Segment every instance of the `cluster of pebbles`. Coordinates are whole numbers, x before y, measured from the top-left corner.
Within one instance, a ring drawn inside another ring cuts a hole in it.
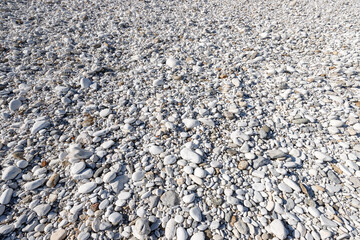
[[[22,1],[0,1],[0,239],[80,239],[167,239],[190,240],[253,239],[259,240],[276,239],[357,239],[360,235],[360,21],[360,1],[334,0],[253,1],[237,0],[162,1],[154,0],[137,1],[131,0],[60,0]]]

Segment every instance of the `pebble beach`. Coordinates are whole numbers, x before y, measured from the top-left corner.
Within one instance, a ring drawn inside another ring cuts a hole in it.
[[[303,240],[360,239],[360,1],[334,0],[261,1],[257,0],[36,0],[2,0],[0,4],[0,239],[45,240],[129,239],[134,240],[230,240],[240,239],[273,240],[298,239]]]

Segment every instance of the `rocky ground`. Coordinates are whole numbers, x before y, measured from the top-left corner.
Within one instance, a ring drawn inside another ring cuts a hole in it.
[[[325,1],[196,0],[192,1],[82,0],[45,0],[41,1],[9,0],[0,3],[0,239],[141,239],[215,240],[228,239],[338,239],[360,239],[360,118],[360,1],[333,0]]]

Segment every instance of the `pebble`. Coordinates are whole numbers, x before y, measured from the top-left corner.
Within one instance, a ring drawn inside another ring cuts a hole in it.
[[[205,233],[203,232],[198,232],[194,234],[190,239],[191,240],[205,240]]]
[[[110,115],[111,114],[111,110],[109,109],[104,109],[100,111],[99,116],[104,118]]]
[[[329,162],[327,161],[332,161],[332,158],[328,155],[324,153],[317,151],[316,151],[313,153],[316,158],[321,161],[325,161]]]
[[[140,219],[137,219],[134,226],[133,227],[133,233],[136,238],[142,240],[147,239],[147,236],[150,234],[151,230],[149,225],[149,221],[148,220],[143,218],[138,218]]]
[[[165,237],[168,239],[173,239],[175,236],[176,231],[175,230],[176,223],[174,219],[170,219],[167,223],[165,229]]]
[[[179,63],[174,57],[169,57],[166,61],[166,65],[172,68],[176,67]]]
[[[321,215],[320,218],[321,225],[325,227],[337,227],[338,225],[337,223],[327,218],[323,215]]]
[[[166,191],[166,192],[162,194],[160,199],[163,204],[163,205],[171,207],[176,206],[180,204],[180,199],[178,195],[175,191],[173,191],[169,190],[171,191]]]
[[[84,89],[91,87],[89,86],[93,83],[87,78],[81,78],[80,80],[80,84],[81,88],[86,88]]]
[[[153,145],[149,148],[149,152],[153,155],[158,155],[163,152],[163,149],[162,148],[158,146]]]
[[[37,206],[33,209],[39,217],[45,216],[51,209],[51,206],[48,204],[41,204]]]
[[[192,129],[200,125],[199,121],[194,119],[183,119],[183,122],[186,128],[188,129]]]
[[[69,148],[69,157],[73,158],[74,159],[87,159],[91,157],[92,156],[92,152],[81,148],[79,145],[71,145]]]
[[[236,222],[235,221],[234,226],[239,232],[240,233],[244,235],[247,235],[249,231],[249,229],[246,223],[245,223],[241,220],[240,220]]]
[[[0,198],[0,204],[4,204],[5,205],[9,203],[12,197],[13,191],[13,189],[9,188],[5,190],[1,193]]]
[[[66,238],[67,234],[66,230],[61,228],[57,229],[54,233],[51,234],[50,240],[64,240]]]
[[[14,230],[14,226],[11,224],[9,225],[1,225],[0,228],[0,235],[5,235],[13,231]]]
[[[339,120],[330,120],[330,126],[335,127],[342,127],[345,123],[343,121]]]
[[[180,151],[180,154],[183,159],[191,162],[197,164],[201,163],[202,161],[201,157],[195,152],[190,149],[186,148],[185,148]]]
[[[85,162],[81,161],[82,162],[75,163],[71,168],[71,174],[74,175],[79,173],[84,170],[86,166]]]
[[[288,178],[284,178],[283,181],[283,182],[294,190],[294,191],[298,192],[302,191],[301,190],[297,183],[296,183],[292,180]]]
[[[188,239],[188,234],[186,230],[182,227],[178,227],[176,230],[176,234],[177,240],[184,240]]]
[[[24,183],[24,187],[25,191],[30,191],[36,189],[40,187],[44,184],[46,180],[44,179],[39,179],[37,180],[36,180],[29,182],[25,184]]]
[[[195,199],[195,194],[193,193],[191,194],[190,194],[183,196],[182,200],[186,203],[192,203]]]
[[[13,112],[17,111],[21,106],[21,104],[22,104],[20,100],[16,99],[15,99],[11,101],[10,100],[9,106],[9,110]]]
[[[267,152],[267,153],[271,159],[276,159],[285,157],[287,155],[284,152],[278,149],[273,149],[275,150],[271,150]]]
[[[199,207],[196,206],[196,207],[191,208],[189,212],[190,215],[195,221],[200,222],[201,222],[202,218],[202,213]]]
[[[139,181],[143,179],[145,175],[145,172],[141,171],[136,171],[138,172],[134,172],[132,175],[132,179],[134,182]]]
[[[118,199],[122,200],[126,200],[130,198],[132,194],[130,193],[132,192],[123,191],[119,193],[121,194],[118,195]]]
[[[94,182],[89,182],[84,184],[83,183],[80,187],[79,185],[78,192],[78,193],[85,194],[92,192],[97,186],[98,185]]]
[[[176,156],[172,155],[167,155],[169,156],[165,156],[164,159],[164,165],[169,165],[174,164],[177,160]]]
[[[118,225],[121,220],[122,220],[122,216],[121,214],[117,212],[113,212],[113,213],[109,215],[108,219],[110,222],[111,223],[114,225]]]
[[[43,120],[35,122],[31,130],[31,134],[33,134],[33,135],[40,131],[41,130],[50,126],[50,122],[45,120]]]
[[[278,238],[282,240],[287,238],[288,231],[287,230],[284,225],[282,221],[278,219],[276,219],[272,221],[269,226],[270,228],[271,233],[272,233]]]
[[[112,140],[107,140],[109,141],[105,141],[105,142],[101,144],[101,147],[105,150],[110,148],[116,143]]]
[[[7,167],[3,170],[2,175],[2,180],[11,180],[15,178],[20,172],[21,174],[21,169],[17,167],[13,166],[8,166],[10,167]]]

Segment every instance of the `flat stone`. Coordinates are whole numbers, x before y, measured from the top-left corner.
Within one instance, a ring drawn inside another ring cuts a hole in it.
[[[248,161],[244,160],[242,160],[238,163],[238,167],[240,170],[244,170],[247,169],[247,168],[249,165]]]
[[[319,231],[319,232],[321,239],[327,239],[331,238],[332,234],[333,233],[328,230],[322,229]]]
[[[276,159],[285,157],[287,155],[284,152],[278,149],[273,149],[275,150],[271,150],[267,152],[267,153],[271,159]]]
[[[164,165],[170,165],[175,163],[177,159],[176,156],[172,155],[167,155],[169,156],[165,156],[164,161],[163,160]]]
[[[10,100],[9,106],[9,110],[15,112],[13,111],[17,111],[21,106],[21,104],[22,104],[20,100],[16,99],[15,99],[11,101]]]
[[[81,88],[86,88],[90,87],[91,83],[92,84],[91,80],[88,80],[90,79],[83,77],[85,78],[81,78],[80,80],[80,84]]]
[[[244,142],[240,149],[240,152],[245,153],[246,153],[250,152],[250,148],[248,143],[246,142]]]
[[[195,200],[195,196],[196,197],[194,193],[190,194],[183,196],[182,200],[186,203],[191,203]]]
[[[185,148],[180,151],[180,156],[185,160],[190,161],[196,164],[202,163],[201,162],[202,160],[200,155],[199,155],[195,152],[188,148]]]
[[[337,227],[338,225],[337,223],[327,218],[323,215],[321,215],[320,218],[321,225],[325,227]]]
[[[37,188],[38,188],[44,184],[46,180],[44,179],[39,179],[37,180],[36,180],[29,182],[25,184],[24,185],[24,189],[27,191],[33,190]]]
[[[54,233],[51,234],[50,240],[64,240],[66,238],[67,234],[66,230],[65,230],[61,228],[57,229]]]
[[[248,234],[249,230],[249,229],[246,223],[244,223],[240,218],[238,221],[234,223],[234,227],[239,231],[239,233],[246,235]]]
[[[77,240],[86,240],[90,237],[90,233],[88,232],[80,232],[77,237]]]
[[[191,208],[189,212],[190,215],[195,221],[200,222],[202,221],[202,213],[199,207],[196,206],[196,207]]]
[[[288,232],[281,220],[277,219],[276,219],[272,221],[269,226],[270,228],[271,233],[272,233],[278,238],[282,240],[286,239],[287,237]]]
[[[205,178],[207,176],[207,172],[203,169],[198,167],[196,169],[195,167],[194,174],[194,175],[200,178]]]
[[[328,127],[328,132],[332,135],[338,134],[340,131],[338,128],[334,127]]]
[[[12,197],[13,191],[13,189],[9,188],[5,190],[4,190],[1,195],[0,198],[0,204],[1,204],[5,205],[9,203]]]
[[[39,121],[35,122],[35,123],[32,128],[31,130],[31,134],[33,134],[33,135],[40,131],[41,130],[50,126],[50,122],[45,120],[41,121]]]
[[[106,173],[103,178],[103,180],[105,183],[109,183],[116,178],[116,172],[111,171],[107,173]]]
[[[350,205],[356,208],[360,209],[360,201],[356,199],[352,199],[350,203]]]
[[[174,191],[170,190],[171,191],[165,191],[167,192],[163,193],[160,199],[163,205],[170,207],[176,206],[180,204],[180,199],[178,194]]]
[[[12,224],[8,224],[10,225],[1,225],[0,228],[0,235],[5,235],[13,231],[14,229],[14,225]]]
[[[21,169],[15,166],[11,166],[7,167],[3,170],[2,175],[2,180],[11,180],[15,178],[21,171]]]
[[[345,123],[343,121],[339,120],[330,120],[330,126],[335,127],[342,127]]]
[[[105,118],[103,117],[108,117],[106,116],[110,115],[111,111],[110,109],[104,109],[100,111],[99,116]]]
[[[163,149],[161,147],[154,145],[153,145],[149,147],[149,152],[153,155],[158,155],[163,152]]]
[[[118,199],[122,200],[126,200],[130,198],[131,196],[131,192],[123,191],[122,192],[121,191],[119,195],[118,193]]]
[[[342,182],[340,179],[332,170],[328,170],[327,173],[327,175],[330,180],[331,181],[335,183],[336,184],[341,184]]]
[[[313,154],[318,160],[323,161],[332,161],[332,158],[328,155],[324,153],[317,151],[316,150]]]
[[[308,211],[313,217],[317,218],[320,217],[321,214],[319,210],[312,206],[310,206],[308,207]]]
[[[50,204],[41,204],[37,206],[33,209],[36,214],[40,217],[44,216],[49,212],[51,208]]]
[[[80,162],[73,164],[73,165],[70,170],[72,176],[73,175],[74,175],[79,173],[84,170],[86,166],[85,162],[81,161]]]
[[[122,216],[121,214],[117,212],[113,212],[113,213],[109,215],[108,219],[111,224],[112,222],[112,225],[116,225],[122,220]]]
[[[176,223],[174,219],[170,219],[167,223],[165,227],[165,235],[166,239],[173,239],[175,236],[176,231],[175,230]]]
[[[115,142],[112,140],[107,140],[109,141],[105,141],[105,142],[101,144],[101,147],[105,150],[111,148],[114,144]]]
[[[91,157],[93,153],[92,152],[81,148],[80,146],[76,145],[71,145],[68,151],[69,151],[69,157],[75,159],[87,159]]]
[[[309,123],[309,120],[305,118],[300,118],[298,119],[294,119],[292,122],[292,123],[297,124],[305,124]]]
[[[292,180],[288,178],[284,178],[283,181],[283,182],[295,191],[298,192],[302,191],[301,190],[300,186],[295,182]]]
[[[253,168],[256,169],[257,169],[267,164],[268,163],[268,159],[263,158],[265,157],[258,156],[257,158],[253,160]]]
[[[145,175],[145,172],[143,171],[137,171],[132,174],[132,179],[134,182],[139,181],[143,179]]]
[[[132,228],[133,232],[133,234],[137,239],[144,240],[148,238],[146,237],[150,234],[151,230],[150,225],[149,227],[149,222],[147,219],[143,218],[140,218],[136,220],[135,224]]]
[[[182,227],[178,227],[176,231],[176,234],[177,240],[186,240],[188,238],[188,234],[186,230]]]
[[[212,127],[215,127],[215,124],[213,120],[206,118],[200,118],[197,120],[205,125]]]
[[[293,192],[293,189],[288,186],[288,185],[283,182],[281,182],[278,186],[278,188],[282,191],[286,193],[290,193]]]
[[[252,183],[252,188],[256,191],[262,192],[261,191],[265,190],[265,187],[263,183],[254,183],[253,185]]]
[[[89,182],[87,183],[86,183],[82,185],[78,188],[78,192],[82,194],[86,194],[91,192],[97,187],[97,183],[93,182]]]
[[[199,121],[195,119],[191,119],[187,118],[188,119],[183,119],[183,121],[182,121],[187,129],[192,129],[200,125]]]
[[[194,234],[193,235],[190,239],[191,240],[205,240],[205,233],[203,232],[198,232]]]
[[[173,57],[169,57],[166,61],[166,65],[170,67],[171,68],[177,67],[176,66],[180,63]]]
[[[245,159],[250,160],[252,160],[256,158],[256,155],[253,153],[249,152],[244,154]]]

